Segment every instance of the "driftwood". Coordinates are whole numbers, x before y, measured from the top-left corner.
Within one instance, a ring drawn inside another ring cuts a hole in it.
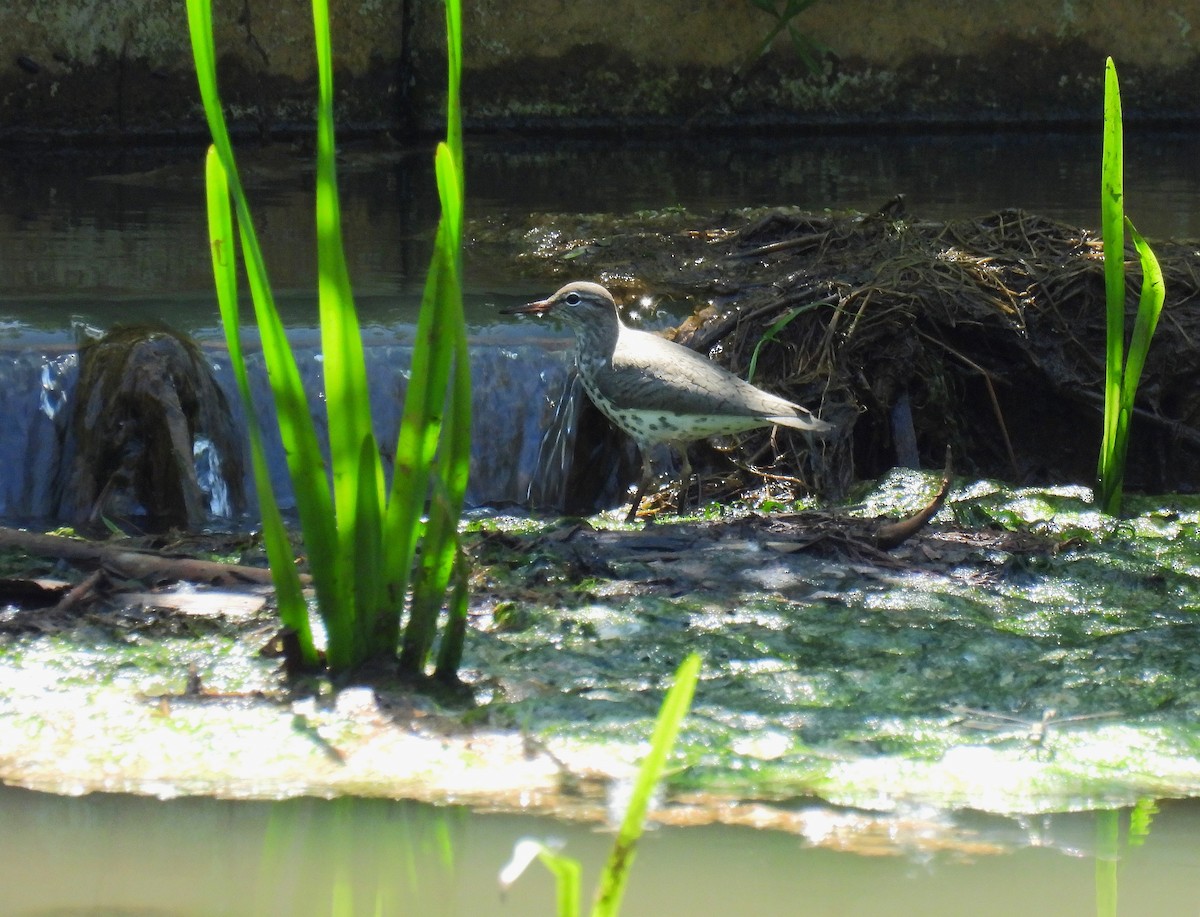
[[[224,587],[234,587],[256,584],[270,585],[272,581],[270,571],[263,568],[223,563],[169,554],[121,545],[81,540],[0,527],[0,548],[15,547],[34,555],[58,558],[78,566],[101,568],[118,577],[159,583],[178,580]]]

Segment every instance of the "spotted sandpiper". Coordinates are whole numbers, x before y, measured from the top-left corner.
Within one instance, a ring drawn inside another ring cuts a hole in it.
[[[746,382],[692,350],[651,333],[629,328],[622,322],[613,296],[600,284],[574,281],[543,300],[505,311],[509,314],[553,314],[568,324],[576,335],[578,368],[586,392],[599,409],[638,444],[642,460],[642,480],[625,521],[633,521],[652,478],[651,447],[664,442],[677,449],[682,459],[684,488],[691,474],[685,442],[778,424],[814,434],[832,430],[831,425],[815,417],[809,410]]]

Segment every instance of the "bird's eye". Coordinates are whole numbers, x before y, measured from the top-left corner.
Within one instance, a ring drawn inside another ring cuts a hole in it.
[[[566,295],[563,301],[570,306],[578,306],[582,300],[581,296],[575,292],[571,292]]]

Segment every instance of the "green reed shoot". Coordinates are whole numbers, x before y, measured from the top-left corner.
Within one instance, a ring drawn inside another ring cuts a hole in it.
[[[1099,810],[1095,812],[1095,823],[1096,851],[1094,859],[1096,909],[1097,917],[1116,917],[1118,882],[1117,870],[1119,855],[1119,810]]]
[[[642,763],[624,816],[615,841],[599,880],[591,917],[617,917],[636,850],[636,844],[642,834],[652,795],[663,774],[683,721],[690,709],[701,666],[700,655],[692,653],[679,667],[658,714],[648,753]],[[533,858],[538,859],[555,875],[559,917],[579,917],[579,887],[581,866],[578,861],[559,852],[553,844],[527,839],[518,843],[513,859],[502,873],[502,886],[506,887],[516,880]]]
[[[390,489],[385,480],[382,456],[372,428],[363,344],[344,253],[336,178],[330,26],[327,0],[313,0],[318,76],[316,213],[319,303],[330,459],[324,460],[295,358],[276,308],[223,115],[216,80],[211,0],[187,0],[188,18],[201,95],[213,140],[207,171],[213,263],[226,338],[248,416],[254,418],[238,336],[237,284],[231,199],[318,606],[327,634],[326,664],[333,671],[346,671],[369,659],[395,655],[406,597],[412,585],[412,609],[400,661],[407,675],[423,674],[436,636],[437,618],[450,589],[450,622],[443,633],[437,675],[453,680],[465,631],[466,565],[459,546],[457,525],[463,505],[469,457],[470,382],[462,304],[461,245],[464,204],[463,160],[459,89],[461,78],[461,15],[458,0],[446,2],[449,69],[447,140],[438,146],[435,164],[442,213],[418,322],[413,366]],[[295,632],[304,664],[316,660],[293,557],[266,471],[260,432],[251,420],[251,448],[268,552],[284,624]],[[421,567],[412,576],[418,541],[421,545]],[[431,505],[428,528],[422,519],[427,501]]]
[[[1096,909],[1097,917],[1115,917],[1118,913],[1118,869],[1123,851],[1142,846],[1148,838],[1154,817],[1158,811],[1157,800],[1152,797],[1140,797],[1129,812],[1128,828],[1123,839],[1121,829],[1121,812],[1115,809],[1095,811],[1095,864],[1094,868]]]
[[[1101,206],[1106,308],[1106,367],[1104,425],[1097,473],[1100,505],[1103,511],[1115,515],[1121,511],[1129,429],[1137,389],[1148,351],[1165,299],[1165,287],[1161,270],[1152,250],[1124,213],[1123,188],[1123,130],[1119,86],[1114,62],[1110,56],[1106,62]],[[1127,228],[1139,257],[1142,274],[1141,292],[1127,359],[1125,355],[1125,308],[1126,292],[1124,244]]]
[[[253,402],[239,336],[237,263],[234,242],[228,175],[213,144],[209,149],[206,161],[206,181],[211,252],[219,309],[237,385],[247,412],[253,474],[258,494],[264,541],[275,586],[277,604],[283,625],[296,634],[302,665],[308,669],[317,666],[317,656],[309,626],[308,613],[287,532],[274,495],[259,427],[254,420]],[[273,362],[283,366],[290,357],[280,320],[264,277],[256,273],[256,264],[248,254],[246,259],[251,288],[256,291],[255,304],[262,303],[260,324],[264,349],[270,348]],[[243,231],[243,242],[257,252],[257,245],[246,240],[252,237],[252,227],[247,220],[248,233]],[[301,386],[298,397],[304,403],[304,393]]]
[[[760,352],[765,344],[776,339],[779,334],[794,320],[802,314],[816,308],[816,304],[809,303],[802,306],[794,307],[779,318],[764,332],[752,351],[749,367],[747,374],[747,380],[753,382],[756,372]]]

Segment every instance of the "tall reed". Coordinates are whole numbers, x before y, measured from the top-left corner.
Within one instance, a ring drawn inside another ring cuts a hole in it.
[[[201,95],[212,138],[206,169],[212,257],[222,319],[238,385],[250,418],[255,417],[240,346],[234,216],[319,611],[327,636],[326,664],[331,671],[345,671],[372,659],[395,657],[400,637],[400,623],[411,586],[411,607],[400,656],[401,674],[424,675],[437,634],[438,617],[449,593],[449,613],[434,674],[446,681],[454,680],[465,632],[466,564],[457,538],[467,480],[470,438],[470,377],[462,299],[461,239],[464,214],[464,173],[459,89],[461,78],[461,14],[459,0],[446,0],[448,67],[447,135],[435,153],[436,180],[442,211],[418,320],[413,362],[389,487],[372,425],[363,345],[344,252],[336,178],[331,41],[328,0],[313,0],[318,82],[316,209],[318,287],[329,460],[324,459],[298,368],[275,304],[220,102],[216,76],[211,0],[187,0],[189,26]],[[318,662],[293,555],[266,469],[261,433],[251,419],[250,444],[267,548],[283,622],[294,634],[301,663],[311,667]]]
[[[643,831],[653,793],[662,777],[683,721],[690,709],[702,662],[701,657],[693,652],[681,663],[657,717],[648,752],[641,765],[630,796],[630,800],[597,886],[591,917],[617,917],[636,850],[636,845]],[[526,838],[517,844],[513,857],[501,872],[501,888],[509,887],[536,858],[556,877],[557,917],[580,917],[580,861],[562,853],[551,843]]]
[[[1101,196],[1106,312],[1106,367],[1104,425],[1097,472],[1100,507],[1107,513],[1117,515],[1121,512],[1129,432],[1136,393],[1148,351],[1165,299],[1165,287],[1161,270],[1153,251],[1124,213],[1123,168],[1123,126],[1118,78],[1113,60],[1110,56],[1106,62]],[[1126,286],[1124,256],[1125,232],[1127,228],[1138,256],[1142,274],[1141,292],[1127,359],[1125,355]]]

